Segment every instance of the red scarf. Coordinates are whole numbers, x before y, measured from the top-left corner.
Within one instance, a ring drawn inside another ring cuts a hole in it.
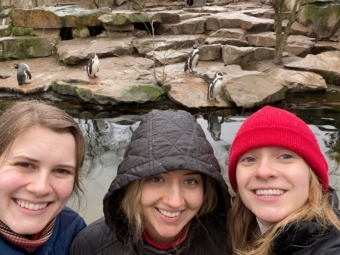
[[[26,250],[30,253],[32,252],[41,246],[48,240],[52,233],[54,225],[56,218],[55,218],[51,221],[50,221],[44,229],[38,233],[33,235],[21,235],[14,232],[6,225],[2,222],[0,220],[0,235],[13,244],[22,248]]]
[[[160,250],[168,250],[175,247],[181,243],[185,238],[186,237],[187,229],[185,228],[179,235],[177,239],[176,239],[172,242],[169,244],[161,244],[157,243],[151,239],[151,238],[144,229],[143,234],[143,236],[146,242],[150,245]]]

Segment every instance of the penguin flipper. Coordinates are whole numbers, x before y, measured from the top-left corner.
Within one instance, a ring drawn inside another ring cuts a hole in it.
[[[184,66],[184,71],[185,73],[188,69],[188,63],[186,62]]]
[[[28,78],[31,79],[32,77],[32,76],[29,70],[27,69],[26,68],[25,72]]]

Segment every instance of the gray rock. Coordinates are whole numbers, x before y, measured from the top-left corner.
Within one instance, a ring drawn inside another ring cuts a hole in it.
[[[270,48],[260,47],[237,47],[229,45],[223,45],[222,48],[222,55],[223,61],[225,65],[237,64],[241,66],[243,66],[252,61],[258,61],[262,60],[273,59],[274,55],[274,49]]]
[[[285,48],[285,52],[286,51],[293,54],[298,56],[301,55],[310,53],[315,43],[315,39],[314,38],[310,38],[302,35],[290,35],[287,40]],[[251,34],[247,35],[247,38],[249,45],[259,47],[275,47],[275,32],[262,32],[264,33],[255,34]]]
[[[129,55],[133,55],[134,51],[133,47],[131,43],[132,38],[112,39],[104,38],[96,40],[86,39],[73,39],[72,42],[66,41],[61,41],[58,45],[57,49],[57,53],[59,56],[59,61],[63,62],[68,65],[75,65],[88,60],[88,55],[95,51],[99,58],[117,56]]]
[[[235,104],[239,107],[250,108],[264,104],[282,100],[286,97],[286,93],[296,93],[308,91],[325,91],[327,87],[324,79],[320,75],[310,72],[301,72],[283,69],[277,67],[273,67],[265,73],[255,73],[245,74],[242,76],[234,76],[226,82],[226,98]]]
[[[179,35],[180,34],[203,34],[205,31],[205,18],[203,17],[198,17],[200,18],[196,18],[183,21],[180,22],[175,24],[161,24],[158,28],[156,32],[159,34]]]
[[[317,55],[313,55],[309,54],[305,58],[286,64],[285,67],[297,70],[310,71],[321,75],[325,79],[328,84],[333,84],[340,85],[340,72],[339,65],[340,55],[340,51],[330,51],[328,52],[321,53]]]
[[[10,59],[25,59],[41,57],[46,57],[51,55],[52,47],[51,43],[54,44],[56,43],[58,39],[57,37],[52,37],[48,36],[42,37],[21,36],[19,37],[0,37],[0,60],[2,61]]]
[[[142,38],[134,39],[132,42],[133,46],[137,49],[138,53],[142,54],[146,54],[154,50],[157,51],[162,51],[170,49],[181,49],[191,47],[195,44],[202,44],[207,36],[201,35],[179,35],[170,37],[164,36],[156,36],[152,37],[152,36]]]
[[[222,28],[241,28],[248,31],[269,31],[273,30],[274,26],[274,20],[270,19],[259,18],[247,15],[241,12],[230,12],[232,13],[227,13],[215,15],[207,18],[206,23],[206,30],[211,31],[215,31]]]

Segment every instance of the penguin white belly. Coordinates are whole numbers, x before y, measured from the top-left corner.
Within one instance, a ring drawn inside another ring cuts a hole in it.
[[[217,81],[213,88],[213,98],[216,98],[217,96],[220,92],[222,87],[223,82],[224,81],[221,80]]]
[[[99,60],[97,59],[95,59],[92,66],[92,75],[95,76],[99,70]]]
[[[199,54],[197,54],[193,57],[191,69],[193,70],[193,68],[195,68],[197,66],[199,57]]]

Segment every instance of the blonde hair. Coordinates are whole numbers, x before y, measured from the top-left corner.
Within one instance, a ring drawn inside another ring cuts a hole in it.
[[[340,222],[334,211],[330,202],[330,192],[323,192],[322,186],[314,172],[310,170],[311,174],[309,197],[305,205],[269,228],[265,234],[261,234],[255,216],[244,204],[241,199],[239,194],[237,194],[228,217],[228,224],[231,242],[234,250],[234,254],[241,255],[266,255],[270,254],[273,248],[275,238],[277,237],[279,230],[288,225],[289,223],[301,221],[314,221],[320,224],[325,231],[328,225],[332,225],[340,230]]]
[[[6,152],[9,152],[14,141],[19,135],[27,129],[34,126],[38,126],[47,128],[55,132],[64,132],[71,133],[75,139],[76,147],[76,168],[73,192],[77,197],[79,201],[83,192],[79,178],[79,173],[84,161],[85,145],[84,139],[81,131],[78,125],[72,117],[62,110],[56,107],[48,105],[46,103],[34,100],[29,100],[27,101],[23,101],[15,104],[4,112],[0,117],[0,155]]]
[[[145,225],[145,221],[142,213],[142,209],[140,204],[140,200],[142,188],[145,181],[148,177],[142,179],[134,181],[130,183],[124,187],[124,197],[121,203],[121,209],[124,213],[129,223],[129,227],[133,232],[133,242],[136,242],[142,238],[142,234]],[[197,217],[207,214],[213,211],[217,204],[217,195],[215,186],[216,184],[215,180],[212,177],[202,174],[202,177],[204,185],[204,192],[202,205],[200,209],[197,214]]]

